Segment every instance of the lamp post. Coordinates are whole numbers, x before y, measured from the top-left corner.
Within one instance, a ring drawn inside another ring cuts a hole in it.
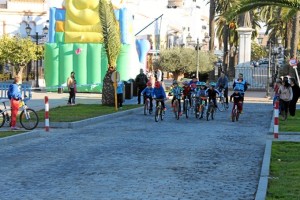
[[[281,50],[280,46],[283,38],[279,37],[277,39],[277,42],[279,46],[279,48],[275,47],[275,45],[272,46],[272,41],[268,41],[269,49],[269,60],[268,64],[267,79],[267,89],[266,96],[269,97],[270,97],[270,88],[273,82],[273,81],[277,81],[275,79],[277,78],[279,73],[277,72],[279,71],[278,69],[277,56],[279,54],[281,54]],[[273,64],[274,64],[272,68],[272,77],[271,74],[271,59],[273,60]]]
[[[27,28],[26,26],[25,30],[28,36],[30,36],[34,38],[35,38],[36,44],[36,49],[37,47],[36,54],[37,58],[38,56],[38,51],[39,37],[41,36],[41,38],[45,37],[48,33],[48,28],[45,24],[45,27],[43,29],[43,34],[44,35],[39,35],[37,31],[36,34],[34,36],[30,34],[32,30],[32,29],[27,23]],[[35,87],[39,88],[39,81],[38,83],[39,76],[38,63],[38,59],[36,59],[36,69],[35,80],[36,82]]]
[[[197,58],[196,73],[196,77],[198,80],[199,76],[199,50],[201,50],[201,48],[209,42],[210,38],[207,33],[202,41],[202,43],[199,43],[199,38],[197,38],[197,41],[195,46],[194,41],[192,41],[192,37],[189,32],[188,35],[186,38],[187,45],[191,45],[195,47],[195,49],[197,52]]]

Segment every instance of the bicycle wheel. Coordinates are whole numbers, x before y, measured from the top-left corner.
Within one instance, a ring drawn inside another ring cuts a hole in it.
[[[211,110],[211,106],[209,105],[207,110],[206,113],[206,117],[207,121],[209,121],[210,111]]]
[[[144,115],[148,115],[147,114],[149,108],[148,107],[148,100],[146,100],[144,106]]]
[[[33,109],[27,108],[27,109],[22,111],[20,115],[20,122],[23,128],[25,128],[27,130],[32,130],[37,127],[38,123],[39,123],[39,119],[37,114]]]
[[[164,114],[165,111],[161,109],[160,113],[160,117],[162,121],[164,118],[164,116],[165,112]]]
[[[211,119],[214,120],[216,111],[216,108],[212,107],[210,115],[211,115]]]
[[[159,118],[160,111],[160,107],[158,106],[157,105],[155,112],[155,121],[158,122]]]
[[[179,117],[179,107],[178,100],[175,100],[174,103],[174,111],[175,117],[178,121]]]
[[[239,119],[239,112],[236,108],[236,121],[240,120]]]
[[[226,110],[226,105],[224,99],[224,97],[220,97],[219,101],[218,102],[219,106],[218,104],[218,109],[221,113],[222,112]]]
[[[194,113],[195,111],[195,117],[196,119],[199,118],[199,113],[200,115],[199,110],[199,105],[196,105],[195,108]]]
[[[2,110],[0,110],[0,128],[3,126],[6,120],[6,118]]]
[[[185,100],[185,109],[184,107],[185,111],[186,118],[190,117],[189,116],[189,112],[188,105],[189,101],[187,100]]]
[[[236,109],[233,109],[231,116],[232,120],[232,122],[235,122],[236,116]]]

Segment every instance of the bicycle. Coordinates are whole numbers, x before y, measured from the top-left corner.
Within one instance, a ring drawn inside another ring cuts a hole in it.
[[[175,115],[175,117],[178,121],[179,120],[180,114],[179,106],[180,102],[180,98],[176,97],[173,103],[173,107],[174,107],[173,111]]]
[[[216,109],[214,104],[213,101],[210,101],[208,104],[208,108],[206,113],[206,117],[207,121],[209,121],[209,117],[211,117],[212,120],[214,120]]]
[[[144,107],[144,115],[145,115],[149,114],[147,113],[152,114],[152,111],[150,109],[150,99],[147,97],[146,96]]]
[[[195,108],[196,106],[197,100],[195,92],[192,92],[191,95],[191,104],[190,109],[192,113],[193,115],[194,113],[192,112],[195,112]]]
[[[28,108],[26,104],[27,100],[25,99],[26,100],[21,100],[20,103],[21,112],[19,116],[19,120],[22,127],[27,130],[32,130],[37,127],[37,126],[39,122],[39,118],[37,114],[33,109],[29,108]],[[9,127],[11,123],[11,108],[7,108],[6,103],[6,102],[10,102],[9,101],[8,99],[0,102],[4,105],[4,110],[0,109],[0,128],[6,123]]]
[[[156,104],[155,117],[155,121],[158,122],[160,117],[161,121],[165,118],[164,117],[165,111],[163,110],[161,102],[165,100],[163,99],[155,99],[156,101],[157,106]]]
[[[234,103],[233,106],[232,112],[231,116],[232,122],[238,121],[239,120],[240,110],[239,111],[238,107],[241,106],[241,102],[238,102],[238,104]]]
[[[224,91],[223,89],[220,89],[220,94],[221,94],[218,98],[218,103],[217,101],[218,105],[218,109],[221,113],[222,112],[228,109],[228,107],[226,103],[225,104]]]
[[[184,103],[184,112],[187,119],[189,116],[189,109],[188,104],[189,106],[189,100],[188,96],[185,96]]]
[[[208,97],[201,97],[200,96],[201,100],[199,103],[199,115],[200,113],[202,117],[200,118],[202,118],[204,114],[206,111],[206,104],[205,106],[207,98]]]

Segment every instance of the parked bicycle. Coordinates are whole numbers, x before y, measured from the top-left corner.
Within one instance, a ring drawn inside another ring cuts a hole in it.
[[[164,120],[165,111],[163,110],[161,102],[165,100],[163,99],[154,99],[156,100],[156,104],[155,117],[155,121],[158,122],[159,120],[160,118],[162,122],[163,118]]]
[[[216,110],[215,106],[213,102],[214,101],[210,101],[208,104],[207,112],[206,113],[206,118],[208,122],[209,120],[209,118],[210,116],[213,121],[215,116]]]
[[[39,120],[37,113],[33,109],[29,108],[28,108],[26,104],[27,100],[25,99],[26,100],[21,100],[20,103],[21,112],[19,116],[19,120],[22,127],[27,130],[32,130],[38,126]],[[0,128],[5,124],[7,124],[9,127],[11,123],[11,108],[7,108],[6,103],[7,102],[9,102],[8,98],[7,100],[2,100],[2,103],[4,107],[4,109],[0,109]]]

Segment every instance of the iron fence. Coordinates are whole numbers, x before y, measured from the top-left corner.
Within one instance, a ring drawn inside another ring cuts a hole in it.
[[[266,89],[268,84],[268,67],[263,66],[261,67],[257,67],[249,66],[247,67],[236,67],[235,73],[237,78],[239,73],[242,73],[245,80],[250,84],[249,89]],[[270,76],[269,79],[271,78]]]

